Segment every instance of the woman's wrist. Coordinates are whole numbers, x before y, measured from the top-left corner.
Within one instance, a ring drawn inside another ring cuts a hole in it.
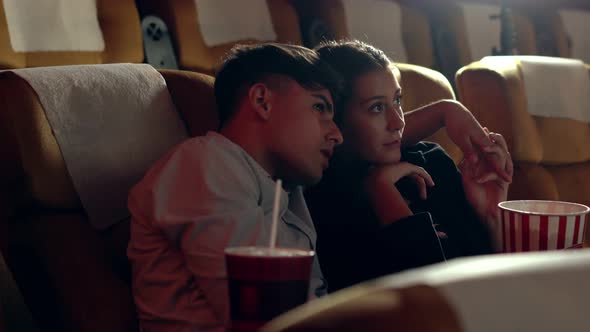
[[[379,221],[383,225],[387,225],[412,215],[412,213],[400,192],[397,189],[393,183],[389,183],[378,180],[366,185],[367,194],[371,205]]]

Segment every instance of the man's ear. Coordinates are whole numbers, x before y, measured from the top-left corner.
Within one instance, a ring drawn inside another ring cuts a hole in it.
[[[249,102],[251,106],[259,116],[267,121],[270,116],[272,105],[272,92],[265,83],[256,83],[249,88],[248,94]]]

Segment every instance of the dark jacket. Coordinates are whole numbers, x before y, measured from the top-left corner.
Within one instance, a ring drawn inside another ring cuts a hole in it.
[[[436,186],[428,189],[428,199],[422,200],[419,195],[416,184],[409,178],[402,179],[395,185],[407,201],[414,215],[384,226],[379,223],[362,190],[362,182],[368,166],[342,168],[337,164],[327,170],[321,182],[305,192],[307,203],[318,234],[316,250],[324,276],[328,280],[329,291],[334,291],[360,282],[407,269],[431,264],[455,257],[492,253],[491,235],[476,215],[466,199],[459,172],[452,160],[438,144],[422,142],[414,146],[402,149],[402,160],[423,167],[433,178]],[[439,239],[436,230],[447,234],[447,239]]]

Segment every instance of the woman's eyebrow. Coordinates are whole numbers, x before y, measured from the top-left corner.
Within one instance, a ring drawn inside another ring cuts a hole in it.
[[[365,104],[372,101],[377,100],[384,99],[387,97],[385,96],[377,95],[379,96],[373,96],[369,98],[362,100],[361,100],[360,104]]]

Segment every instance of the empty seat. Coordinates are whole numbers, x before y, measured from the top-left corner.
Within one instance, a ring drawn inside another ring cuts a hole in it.
[[[133,0],[54,0],[41,2],[33,0],[7,0],[0,3],[0,69],[79,64],[92,64],[126,62],[139,63],[143,61],[142,39],[137,9]]]
[[[489,57],[461,69],[457,75],[457,84],[459,99],[468,107],[480,121],[493,131],[501,133],[507,140],[515,166],[514,180],[509,189],[508,199],[537,199],[570,201],[590,205],[590,147],[588,143],[590,139],[590,77],[588,73],[588,66],[579,61],[561,58],[539,57]],[[590,232],[586,232],[586,241]]]
[[[173,39],[179,59],[179,68],[212,74],[221,63],[223,55],[233,46],[239,43],[278,42],[286,43],[301,44],[301,40],[298,19],[296,12],[289,0],[261,0],[243,1],[221,0],[172,0],[168,1],[154,0],[139,0],[138,2],[144,15],[155,15],[161,17],[167,25]]]
[[[402,3],[397,1],[381,0],[362,1],[348,0],[298,0],[296,4],[303,23],[302,29],[308,46],[315,46],[324,39],[337,39],[353,38],[367,42],[383,50],[393,61],[407,63],[428,67],[433,67],[433,60],[432,41],[430,33],[430,26],[427,15],[419,8],[412,6],[407,2]]]
[[[4,133],[0,145],[2,170],[0,174],[1,196],[7,198],[0,220],[5,240],[0,248],[34,318],[43,331],[132,331],[137,329],[136,311],[131,296],[129,266],[125,253],[129,237],[129,221],[126,209],[127,191],[168,148],[189,135],[201,135],[218,127],[212,87],[213,78],[192,72],[162,71],[162,75],[147,65],[101,65],[35,68],[0,73],[0,133]],[[76,86],[67,83],[76,80]]]
[[[436,55],[435,69],[440,70],[448,79],[453,80],[455,74],[459,68],[496,52],[523,54],[537,54],[533,24],[527,14],[530,9],[521,7],[508,7],[510,11],[504,11],[504,19],[502,19],[502,9],[500,5],[489,2],[461,1],[441,1],[429,3],[426,7],[430,14],[433,34],[434,51]],[[509,50],[503,50],[503,46],[509,44],[506,38],[502,41],[502,20],[505,26],[512,27],[512,31],[515,38]]]
[[[557,46],[560,51],[560,56],[580,59],[586,63],[590,63],[590,40],[587,34],[590,28],[590,10],[563,8],[558,11],[557,23],[553,25],[556,37]]]

